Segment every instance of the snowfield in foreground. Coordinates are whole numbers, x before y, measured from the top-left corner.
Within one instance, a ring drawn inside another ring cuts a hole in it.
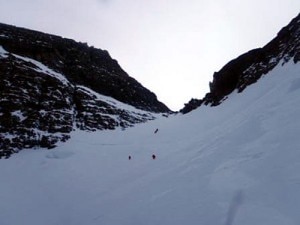
[[[184,225],[300,225],[300,143],[299,139],[300,127],[300,65],[289,62],[283,66],[279,66],[240,94],[233,93],[219,106],[213,108],[204,106],[186,115],[177,115],[158,119],[123,131],[119,130],[89,133],[76,131],[72,135],[71,140],[54,150],[24,150],[7,160],[0,160],[1,179],[0,188],[0,225],[7,225]],[[151,158],[152,153],[157,156],[156,161]],[[158,128],[158,133],[153,132]],[[128,160],[130,154],[132,159]]]

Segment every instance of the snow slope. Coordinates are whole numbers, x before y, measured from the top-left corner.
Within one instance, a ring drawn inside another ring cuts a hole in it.
[[[7,160],[0,160],[0,225],[7,225],[183,225],[296,225],[300,224],[300,144],[299,140],[300,122],[298,118],[300,114],[300,65],[291,61],[283,66],[278,66],[256,83],[247,88],[243,93],[234,93],[218,107],[202,107],[188,114],[161,118],[126,130],[104,131],[91,133],[76,131],[70,141],[61,145],[55,150],[46,151],[24,150]],[[157,159],[152,161],[151,154],[156,154]],[[158,132],[154,134],[156,127]],[[128,160],[130,154],[132,159]]]

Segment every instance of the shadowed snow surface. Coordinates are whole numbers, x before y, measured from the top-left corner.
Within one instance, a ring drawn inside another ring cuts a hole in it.
[[[300,65],[292,62],[279,66],[241,93],[233,93],[219,106],[210,108],[203,106],[186,115],[177,115],[166,118],[162,117],[156,120],[126,130],[104,131],[90,133],[77,131],[73,133],[71,140],[50,151],[42,150],[24,150],[7,160],[0,160],[0,225],[7,225],[193,225],[298,225],[300,221],[300,144],[299,140],[300,126],[300,76]],[[156,159],[152,160],[152,154],[156,154]]]

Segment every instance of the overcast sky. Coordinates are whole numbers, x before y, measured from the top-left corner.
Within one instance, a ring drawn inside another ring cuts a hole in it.
[[[157,95],[158,99],[174,110],[179,109],[192,98],[202,98],[208,90],[208,84],[212,79],[213,72],[220,70],[228,61],[253,48],[261,47],[271,40],[283,26],[287,25],[300,11],[300,0],[160,0],[23,0],[0,0],[0,22],[11,24],[71,38],[88,44],[95,47],[108,50],[111,56],[116,59],[125,71]]]

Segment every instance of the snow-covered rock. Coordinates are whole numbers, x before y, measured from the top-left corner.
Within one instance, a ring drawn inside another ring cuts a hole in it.
[[[158,225],[162,224],[167,225],[234,225],[238,224],[249,225],[298,225],[300,220],[299,210],[300,206],[300,146],[299,142],[300,122],[298,118],[300,114],[300,65],[291,60],[282,66],[281,63],[254,85],[250,86],[241,93],[235,91],[229,95],[227,100],[216,107],[203,106],[185,115],[179,114],[139,124],[124,131],[118,130],[109,130],[90,133],[78,130],[71,133],[72,138],[67,143],[59,143],[56,149],[49,151],[40,151],[28,150],[12,155],[8,160],[0,160],[1,181],[0,190],[0,225],[33,225],[50,224],[95,225],[99,224],[112,225]],[[156,154],[156,160],[151,159],[152,154]],[[15,115],[22,119],[17,111]]]
[[[274,39],[264,46],[264,47],[252,50],[240,56],[226,64],[219,72],[215,72],[213,76],[213,80],[210,84],[210,91],[202,100],[193,99],[185,105],[185,107],[180,111],[183,113],[187,113],[203,104],[208,105],[216,106],[226,99],[226,96],[236,90],[241,92],[252,84],[258,81],[262,76],[267,74],[280,63],[284,64],[285,63],[292,59],[296,63],[300,63],[300,14],[295,18],[285,27],[280,31]]]
[[[68,39],[16,27],[0,24],[0,147],[0,157],[7,157],[13,152],[26,148],[54,148],[58,141],[66,141],[70,136],[70,132],[75,129],[91,131],[129,127],[139,123],[154,119],[160,113],[171,112],[164,104],[158,101],[155,95],[125,73],[115,60],[111,59],[107,52]]]

